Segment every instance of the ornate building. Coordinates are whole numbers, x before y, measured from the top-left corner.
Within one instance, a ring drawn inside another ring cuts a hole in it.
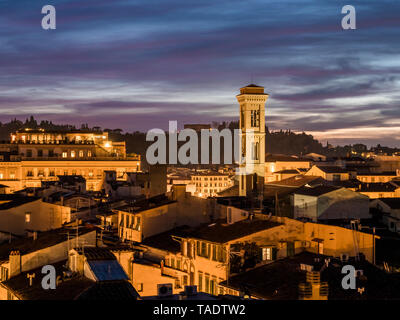
[[[81,175],[87,180],[87,190],[99,191],[103,178],[103,172],[107,170],[113,170],[117,172],[117,177],[122,179],[126,172],[135,172],[140,171],[140,155],[127,156],[125,142],[114,142],[109,140],[108,133],[89,129],[69,131],[46,131],[42,129],[31,129],[27,128],[11,134],[11,142],[0,144],[0,183],[9,186],[9,193],[28,187],[40,187],[42,181],[48,181],[57,180],[57,175]]]

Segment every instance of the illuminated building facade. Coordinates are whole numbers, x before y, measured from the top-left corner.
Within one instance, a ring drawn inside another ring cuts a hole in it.
[[[109,140],[108,133],[89,129],[69,131],[48,131],[41,129],[24,129],[11,134],[11,142],[0,144],[0,183],[9,186],[9,191],[13,192],[28,187],[40,187],[42,181],[48,181],[57,180],[57,175],[81,175],[87,180],[87,190],[99,191],[103,178],[103,172],[107,170],[113,170],[117,172],[117,178],[122,178],[126,172],[135,172],[140,171],[140,155],[127,156],[125,142],[114,142]]]

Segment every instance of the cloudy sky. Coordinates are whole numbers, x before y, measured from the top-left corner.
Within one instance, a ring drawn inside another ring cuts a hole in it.
[[[129,131],[168,127],[168,120],[177,120],[182,127],[184,123],[209,123],[213,121],[234,120],[238,119],[238,106],[235,97],[240,87],[252,82],[264,86],[270,95],[267,105],[267,124],[272,129],[289,129],[311,133],[323,141],[339,144],[359,142],[400,146],[400,1],[396,0],[248,0],[92,0],[0,0],[0,121],[8,121],[14,117],[23,120],[29,115],[59,123],[99,125],[104,128],[120,128]],[[341,8],[348,3],[354,5],[357,11],[357,30],[344,31],[341,27]],[[54,5],[57,11],[57,30],[45,30],[41,29],[42,7],[48,4]]]

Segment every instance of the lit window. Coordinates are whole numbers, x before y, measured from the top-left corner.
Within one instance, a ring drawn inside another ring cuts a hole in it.
[[[71,151],[71,157],[74,158],[76,154],[75,151]]]
[[[68,154],[67,152],[62,152],[62,156],[63,158],[67,158]]]
[[[79,157],[83,157],[84,155],[84,153],[81,149],[79,152]]]
[[[25,212],[25,221],[26,223],[30,223],[31,219],[31,213],[27,212],[26,214]]]
[[[0,179],[3,179],[4,176],[3,173],[0,173]]]
[[[90,157],[92,156],[92,152],[90,151],[88,151],[88,155],[87,153],[88,157]]]

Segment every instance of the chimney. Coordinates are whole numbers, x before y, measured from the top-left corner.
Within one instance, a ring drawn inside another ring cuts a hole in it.
[[[18,275],[21,273],[21,256],[19,251],[11,251],[10,255],[9,256],[9,262],[10,268],[9,266],[10,274],[10,278]]]

